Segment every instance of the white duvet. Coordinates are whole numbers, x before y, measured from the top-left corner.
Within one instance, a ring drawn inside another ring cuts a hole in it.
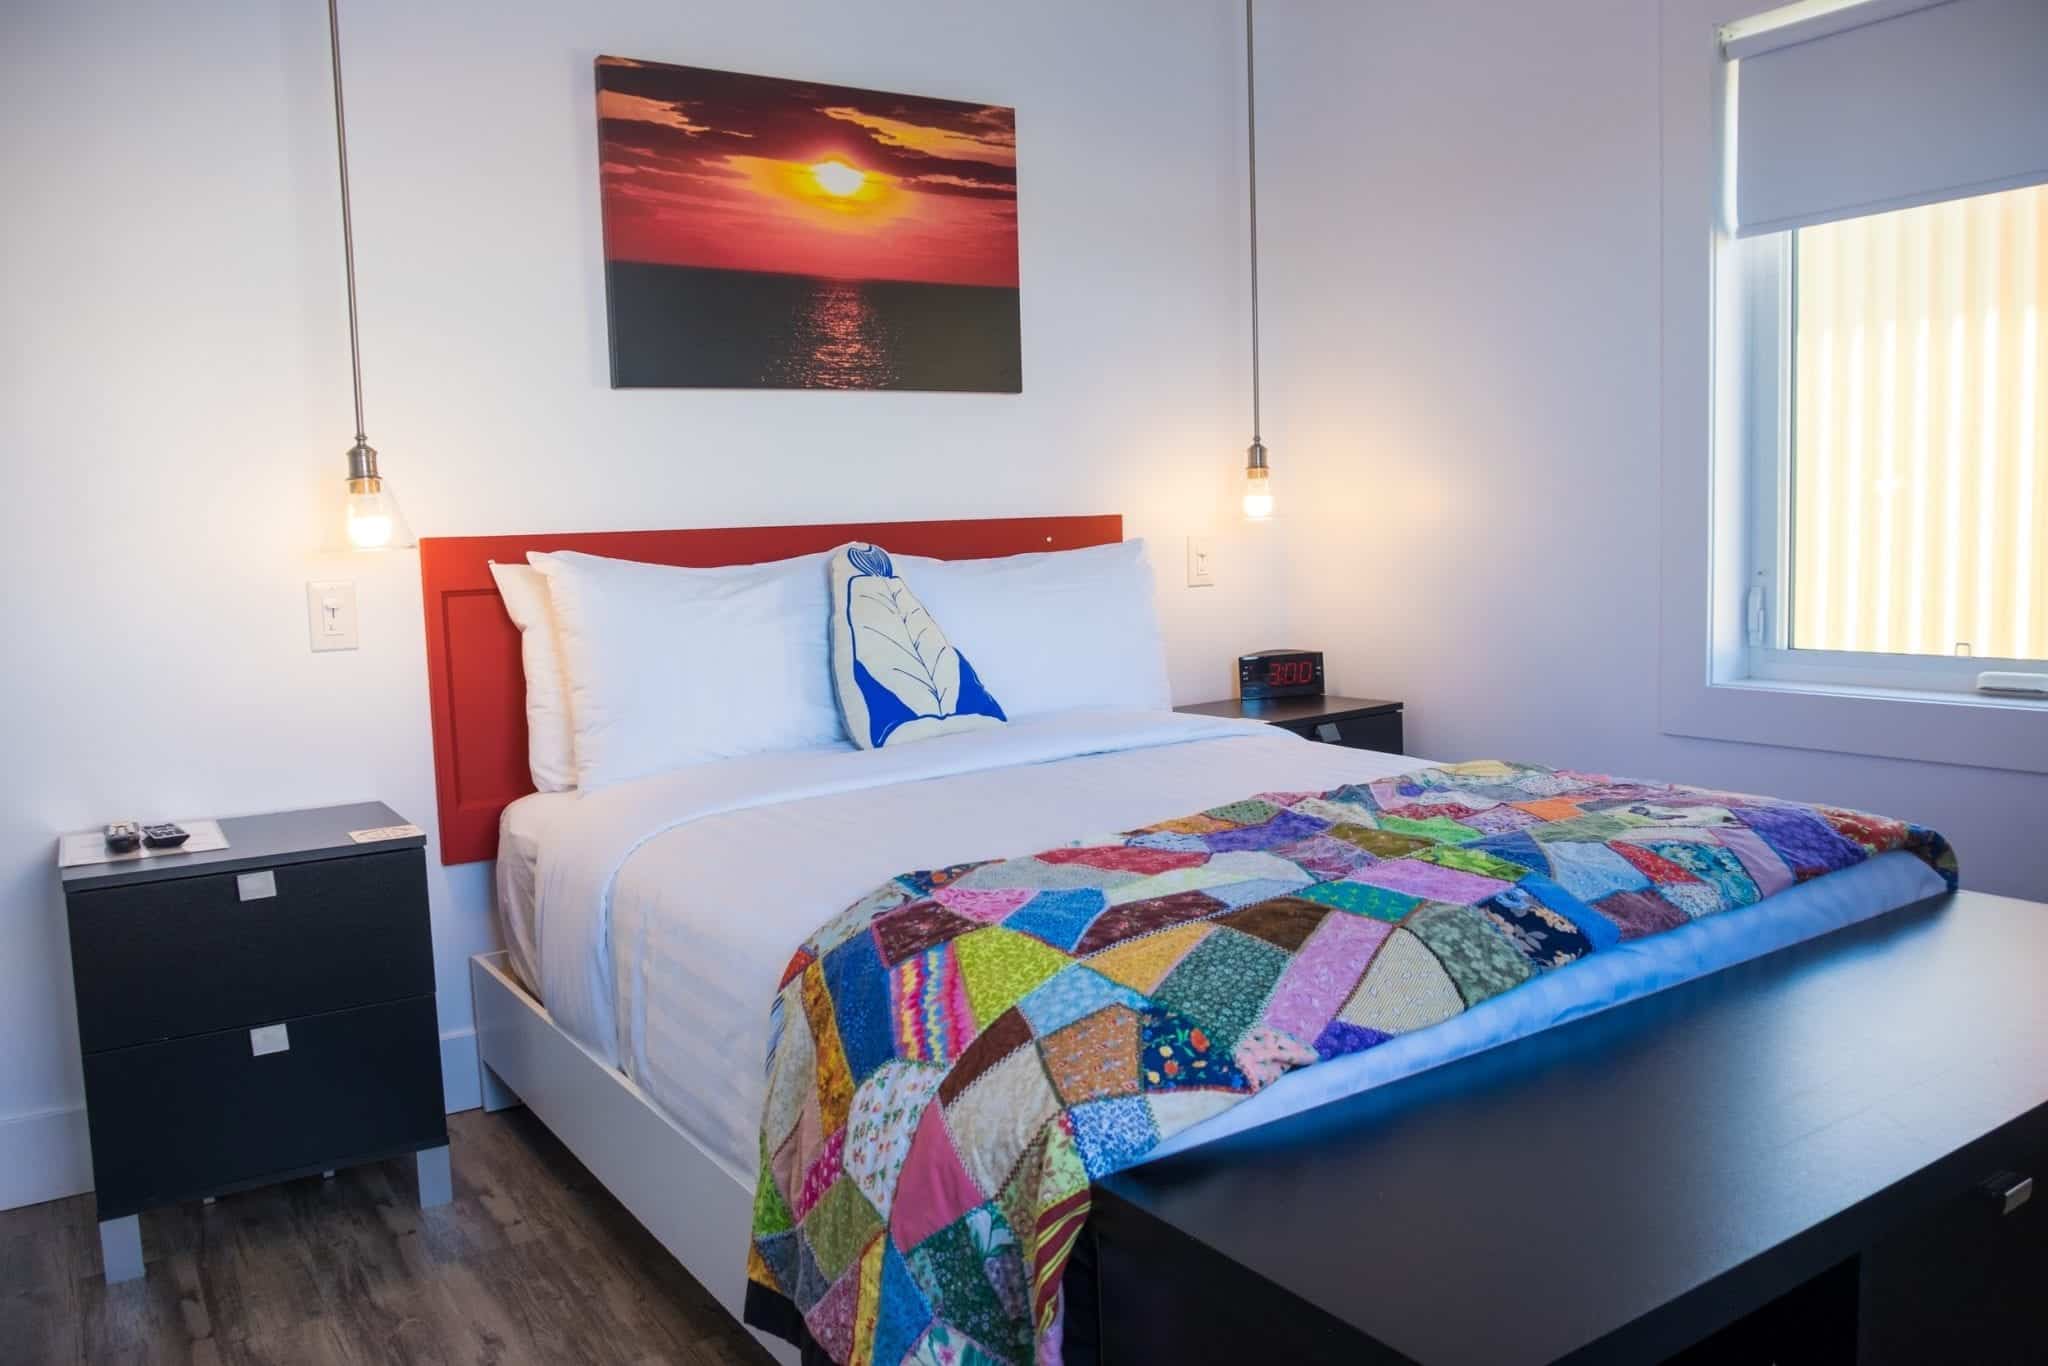
[[[770,1003],[794,949],[832,915],[898,872],[1022,854],[1171,818],[1265,790],[1316,790],[1416,769],[1427,761],[1313,743],[1263,725],[1158,712],[1090,711],[1039,717],[984,731],[875,752],[836,748],[718,761],[582,795],[531,799],[506,818],[497,879],[513,958],[559,1024],[606,1063],[624,1068],[735,1180],[754,1182]],[[1763,907],[1725,913],[1546,974],[1438,1026],[1288,1076],[1252,1099],[1162,1145],[1156,1157],[1284,1116],[1934,894],[1941,880],[1916,857],[1895,853],[1784,893]]]

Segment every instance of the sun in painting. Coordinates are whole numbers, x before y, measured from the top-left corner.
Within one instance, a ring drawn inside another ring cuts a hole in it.
[[[820,187],[832,195],[843,197],[856,193],[868,178],[864,172],[837,159],[829,159],[809,166],[810,172]]]
[[[880,230],[912,206],[899,177],[862,167],[842,155],[828,155],[816,160],[801,158],[784,161],[729,156],[727,165],[751,172],[759,189],[771,196],[794,202],[817,225],[838,231],[868,233]]]

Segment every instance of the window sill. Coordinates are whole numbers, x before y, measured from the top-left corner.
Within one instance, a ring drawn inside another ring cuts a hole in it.
[[[1730,683],[1806,686],[1855,695],[1891,696],[1932,701],[2015,702],[2023,706],[2039,706],[2040,698],[1978,692],[1975,681],[1986,671],[2034,673],[2048,669],[2048,661],[1971,657],[1888,654],[1754,647],[1735,655],[1726,668]]]
[[[1748,678],[1667,688],[1662,699],[1662,729],[1668,734],[1963,766],[2048,774],[2048,702],[1978,693],[1779,679]]]
[[[2012,709],[2048,714],[2048,700],[1956,689],[1922,688],[1758,676],[1717,682],[1714,687],[1818,696],[1882,699],[1908,703]]]

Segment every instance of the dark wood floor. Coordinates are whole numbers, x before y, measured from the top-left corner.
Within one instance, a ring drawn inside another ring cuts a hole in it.
[[[109,1287],[100,1272],[92,1199],[83,1196],[0,1213],[0,1363],[190,1363],[204,1365],[352,1363],[687,1363],[691,1366],[765,1366],[771,1359],[526,1110],[473,1112],[450,1116],[455,1200],[441,1210],[418,1210],[410,1159],[346,1170],[329,1181],[303,1180],[142,1215],[147,1278]]]

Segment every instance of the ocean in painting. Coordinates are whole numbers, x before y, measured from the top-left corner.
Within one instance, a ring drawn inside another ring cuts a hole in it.
[[[812,388],[1021,392],[1019,290],[1010,288],[867,280],[612,261],[607,264],[613,387]]]

